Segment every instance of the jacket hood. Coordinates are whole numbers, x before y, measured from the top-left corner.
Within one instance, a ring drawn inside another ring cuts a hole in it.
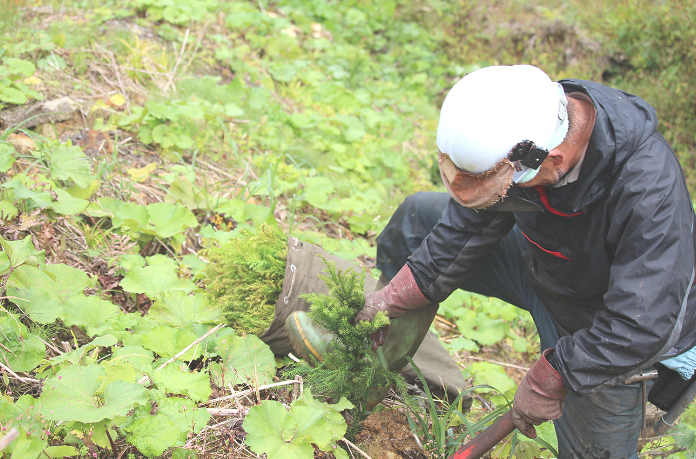
[[[655,109],[642,99],[634,95],[589,81],[568,79],[560,81],[566,93],[578,91],[588,94],[597,111],[595,123],[579,176],[577,181],[550,191],[549,197],[556,208],[571,213],[580,212],[604,196],[612,179],[640,144],[656,132],[658,123]]]

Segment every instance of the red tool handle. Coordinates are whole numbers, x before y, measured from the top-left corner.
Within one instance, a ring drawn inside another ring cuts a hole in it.
[[[512,417],[512,412],[510,410],[491,425],[481,432],[471,441],[463,446],[447,459],[478,459],[491,449],[508,435],[513,432],[515,428]]]

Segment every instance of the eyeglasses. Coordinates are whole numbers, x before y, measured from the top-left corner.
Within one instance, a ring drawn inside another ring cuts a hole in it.
[[[507,156],[508,159],[514,164],[517,171],[522,171],[521,165],[531,169],[538,169],[550,151],[536,146],[534,142],[530,140],[524,140],[515,145]]]

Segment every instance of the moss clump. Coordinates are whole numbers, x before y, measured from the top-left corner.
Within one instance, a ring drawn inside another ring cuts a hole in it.
[[[239,236],[222,246],[205,250],[204,255],[209,261],[205,271],[206,277],[206,293],[209,301],[220,304],[227,320],[237,333],[261,335],[272,321],[275,313],[275,305],[281,292],[285,273],[287,253],[287,240],[285,234],[278,228],[262,224],[255,233],[242,229]]]
[[[353,324],[354,319],[364,304],[364,272],[359,274],[350,269],[344,272],[336,268],[335,263],[326,262],[328,274],[320,276],[329,288],[329,294],[307,294],[302,296],[312,305],[309,314],[313,321],[331,332],[334,336],[322,361],[309,363],[303,362],[292,366],[284,373],[290,377],[300,373],[313,392],[338,400],[344,396],[357,407],[352,413],[355,421],[359,422],[364,416],[366,408],[376,389],[387,388],[395,384],[400,388],[404,387],[403,379],[399,374],[387,371],[379,362],[376,352],[371,350],[371,334],[381,327],[389,325],[390,321],[386,314],[380,312],[373,321]]]

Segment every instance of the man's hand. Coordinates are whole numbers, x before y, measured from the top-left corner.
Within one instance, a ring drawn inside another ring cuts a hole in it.
[[[355,318],[354,323],[373,320],[380,311],[386,313],[391,319],[400,317],[409,310],[419,308],[431,302],[424,296],[417,284],[409,267],[405,265],[388,284],[382,289],[373,293],[366,295],[364,306]],[[388,327],[382,327],[372,334],[374,351],[385,342]]]
[[[533,426],[538,425],[546,421],[558,419],[562,416],[565,397],[567,392],[560,374],[548,363],[548,357],[553,353],[555,349],[546,349],[540,358],[525,376],[515,393],[512,410],[514,423],[518,430],[530,438],[536,438],[536,432]]]

